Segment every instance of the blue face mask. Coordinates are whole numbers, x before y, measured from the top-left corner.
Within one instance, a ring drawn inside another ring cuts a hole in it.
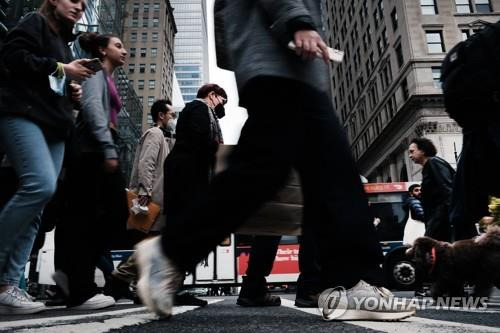
[[[65,94],[65,88],[66,78],[65,74],[62,78],[56,78],[55,76],[49,75],[49,81],[50,87],[57,95],[62,96]]]

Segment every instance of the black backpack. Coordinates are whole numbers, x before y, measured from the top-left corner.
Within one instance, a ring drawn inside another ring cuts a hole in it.
[[[487,121],[492,112],[499,111],[500,103],[500,21],[494,24],[489,24],[466,40],[459,43],[450,50],[443,61],[441,71],[441,79],[446,109],[451,118],[455,120],[460,126],[465,127],[473,126],[479,123]]]

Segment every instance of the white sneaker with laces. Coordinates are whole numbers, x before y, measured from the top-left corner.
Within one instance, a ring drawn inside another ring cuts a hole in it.
[[[177,268],[173,262],[163,255],[160,237],[155,237],[141,242],[135,246],[140,277],[137,284],[137,292],[143,303],[149,310],[162,317],[170,317],[172,313],[172,309],[174,302],[174,297],[184,279],[184,274]]]
[[[21,314],[32,314],[40,312],[45,310],[46,308],[44,304],[40,302],[35,302],[25,296],[24,292],[13,286],[9,286],[8,289],[1,293],[0,294],[0,314],[12,315]]]
[[[333,288],[325,290],[320,296],[319,305],[322,311],[324,320],[328,321],[337,320],[343,321],[350,320],[389,321],[398,321],[415,315],[416,309],[416,305],[401,298],[395,297],[390,291],[385,288],[378,288],[360,280],[357,285],[347,290],[341,287]]]
[[[76,306],[70,307],[70,309],[75,310],[94,310],[106,308],[115,305],[115,301],[113,297],[104,295],[105,294],[96,294],[96,295],[86,301],[80,305]]]

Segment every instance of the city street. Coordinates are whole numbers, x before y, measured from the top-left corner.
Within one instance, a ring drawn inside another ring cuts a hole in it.
[[[399,333],[426,332],[452,333],[467,332],[500,332],[500,292],[497,291],[486,309],[466,309],[452,308],[448,310],[437,310],[433,308],[418,311],[416,316],[398,323],[386,322],[323,322],[317,309],[300,309],[293,305],[294,296],[289,294],[281,294],[283,306],[270,308],[243,308],[236,305],[236,296],[206,297],[210,304],[204,308],[183,306],[174,308],[174,317],[166,321],[157,320],[142,307],[133,305],[129,302],[122,302],[115,307],[97,312],[71,311],[62,308],[50,310],[38,315],[17,317],[0,316],[0,332],[61,333],[72,332],[76,333],[121,332],[129,333],[142,332],[331,332],[335,331],[350,332],[390,332]],[[409,293],[396,293],[400,296],[409,296]]]

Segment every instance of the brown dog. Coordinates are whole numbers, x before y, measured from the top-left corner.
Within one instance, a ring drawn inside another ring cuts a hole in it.
[[[463,296],[463,289],[465,282],[474,285],[474,296],[479,297],[488,296],[493,285],[500,289],[500,227],[494,225],[484,234],[473,239],[456,241],[452,244],[438,241],[428,237],[417,238],[412,246],[405,253],[415,261],[418,272],[424,275],[424,277],[432,282],[431,293],[432,298],[444,296]]]

